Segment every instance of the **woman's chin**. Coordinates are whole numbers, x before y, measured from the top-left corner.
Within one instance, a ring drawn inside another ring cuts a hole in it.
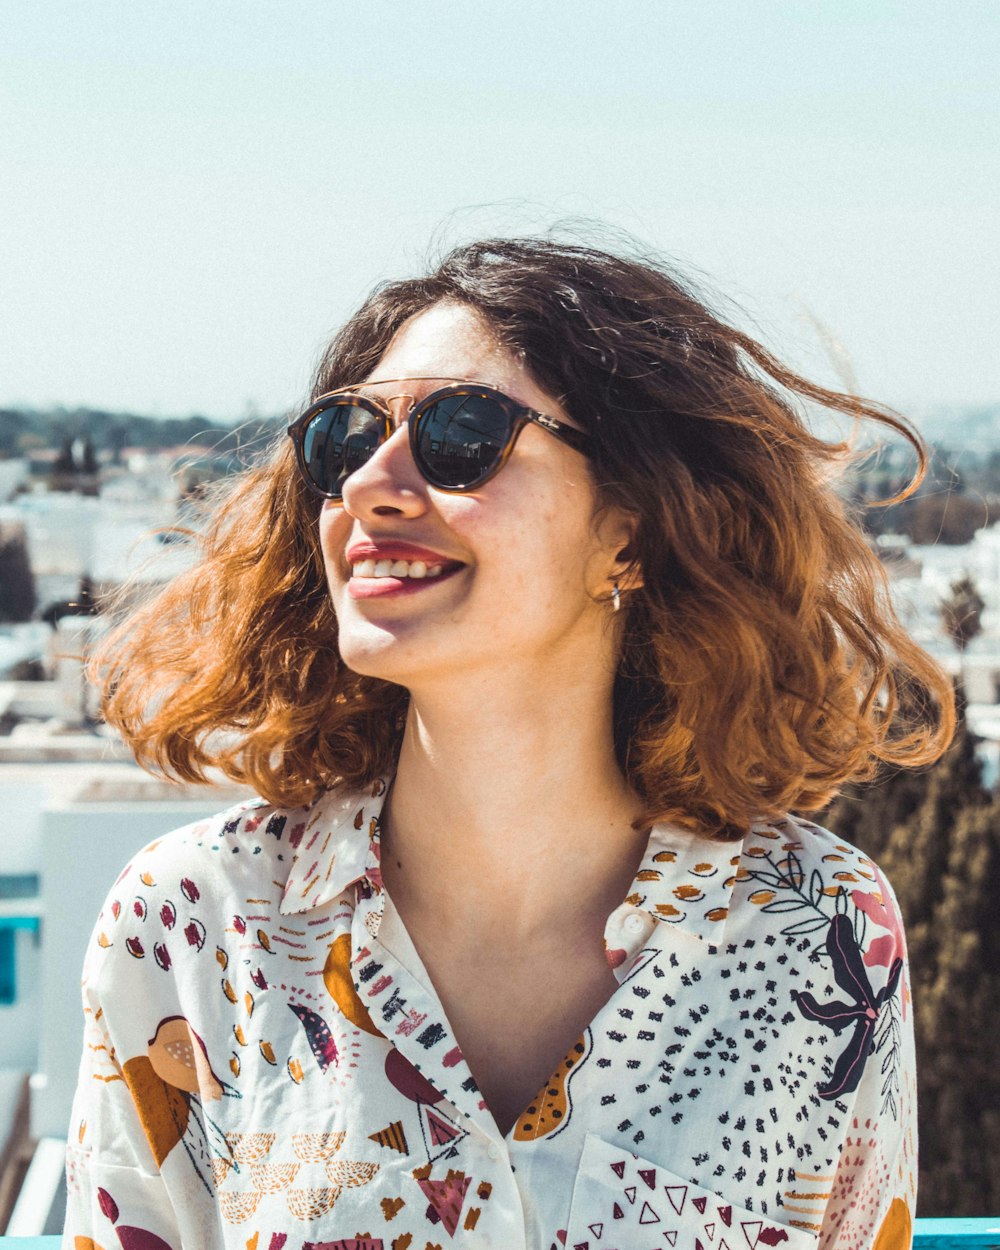
[[[342,634],[338,642],[341,658],[348,669],[358,674],[407,686],[410,679],[421,666],[414,650],[398,639],[379,630],[366,630],[363,636],[350,635],[345,638]]]

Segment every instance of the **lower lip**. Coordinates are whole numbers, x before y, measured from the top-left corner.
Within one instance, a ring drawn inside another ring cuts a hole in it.
[[[354,599],[360,599],[409,596],[453,578],[465,566],[456,567],[431,578],[395,578],[391,577],[373,578],[351,577],[347,584],[348,595]]]

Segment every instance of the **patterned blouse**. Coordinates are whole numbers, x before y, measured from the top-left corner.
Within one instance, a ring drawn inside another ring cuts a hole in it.
[[[256,799],[150,843],[125,866],[97,920],[84,965],[85,1042],[69,1135],[65,1250],[471,1250],[826,1250],[903,1250],[910,1242],[916,1168],[914,1055],[903,935],[893,893],[873,863],[829,832],[798,817],[754,824],[742,843],[709,843],[668,824],[655,825],[629,894],[607,919],[604,945],[619,986],[504,1138],[487,1109],[425,970],[380,882],[378,821],[386,784],[380,780],[363,793],[332,790],[310,807],[281,811]],[[497,1022],[497,1048],[517,1046],[517,1022]],[[555,944],[545,976],[558,976],[563,951]]]

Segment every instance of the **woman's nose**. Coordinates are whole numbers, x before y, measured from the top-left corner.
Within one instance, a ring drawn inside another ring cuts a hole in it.
[[[348,512],[359,518],[365,515],[383,515],[392,512],[417,516],[427,508],[426,484],[415,464],[410,448],[406,415],[409,409],[405,402],[410,397],[400,396],[390,400],[394,428],[390,436],[365,463],[347,477],[343,486],[343,505]]]

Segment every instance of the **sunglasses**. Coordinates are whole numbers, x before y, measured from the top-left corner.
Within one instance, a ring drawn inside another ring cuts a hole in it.
[[[505,464],[523,427],[534,423],[585,456],[590,454],[591,441],[587,434],[521,404],[489,384],[457,381],[433,391],[417,403],[409,393],[382,398],[360,392],[371,386],[417,381],[446,381],[433,378],[412,378],[367,383],[348,387],[321,396],[287,428],[295,447],[298,466],[309,489],[321,497],[341,501],[345,480],[370,459],[403,418],[394,419],[388,403],[401,398],[410,401],[406,416],[411,454],[424,480],[435,489],[456,493],[472,492],[490,480]]]

